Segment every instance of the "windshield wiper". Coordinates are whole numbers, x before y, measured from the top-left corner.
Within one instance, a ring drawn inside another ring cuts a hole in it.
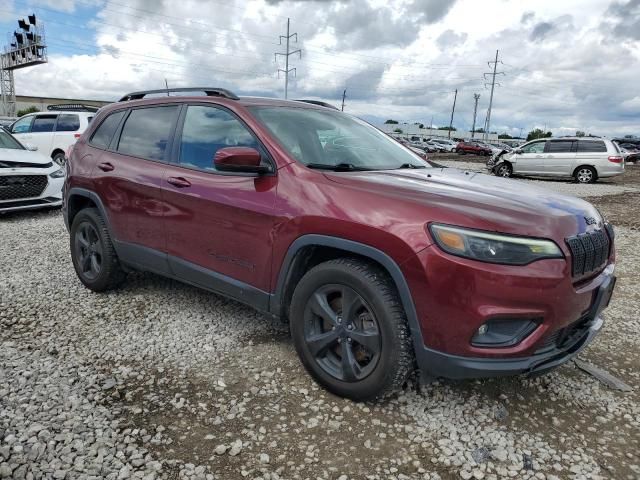
[[[336,171],[363,171],[372,170],[371,168],[359,167],[354,165],[350,163],[326,164],[318,163],[310,163],[305,165],[312,169],[318,169]]]
[[[418,165],[410,163],[404,163],[397,168],[400,169],[417,169],[428,168],[424,165]]]

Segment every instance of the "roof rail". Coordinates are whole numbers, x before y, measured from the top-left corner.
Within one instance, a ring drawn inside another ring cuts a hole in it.
[[[78,111],[89,112],[97,112],[100,107],[90,105],[78,104],[60,104],[56,105],[48,105],[47,108],[48,111],[73,111],[80,112]]]
[[[141,91],[129,93],[120,98],[120,102],[125,101],[136,100],[144,98],[146,95],[155,94],[167,94],[175,92],[185,92],[202,91],[208,96],[214,96],[226,98],[238,101],[239,97],[229,90],[221,88],[199,87],[187,87],[185,88],[174,88],[153,90]]]
[[[335,106],[326,102],[314,100],[300,99],[298,99],[294,101],[312,104],[329,108],[336,110],[340,110]]]

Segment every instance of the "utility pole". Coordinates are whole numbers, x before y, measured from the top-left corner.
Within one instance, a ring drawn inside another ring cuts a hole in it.
[[[344,111],[345,100],[346,96],[346,89],[344,89],[342,98],[342,102],[341,111]]]
[[[490,99],[487,114],[485,131],[483,135],[483,139],[486,140],[489,133],[490,127],[492,105],[495,86],[496,84],[496,75],[503,74],[504,76],[504,72],[497,72],[497,68],[498,60],[499,50],[496,50],[496,54],[495,61],[491,62],[487,62],[490,68],[493,64],[493,73],[484,73],[485,80],[488,74],[492,76],[491,87]],[[487,85],[485,82],[485,87]]]
[[[296,68],[289,68],[289,57],[295,54],[299,54],[299,58],[301,58],[301,50],[290,51],[290,39],[294,37],[297,44],[297,33],[290,34],[290,20],[291,19],[287,18],[287,27],[286,36],[281,35],[279,38],[280,44],[281,46],[284,38],[286,41],[286,53],[281,53],[279,52],[274,54],[276,61],[278,56],[285,56],[285,69],[278,69],[278,74],[283,71],[285,78],[285,99],[289,98],[288,97],[288,88],[289,74],[294,71],[294,77],[296,73]]]
[[[523,127],[520,127],[519,139],[520,138],[522,138],[522,135]]]
[[[471,137],[473,140],[475,133],[475,127],[476,123],[477,109],[478,101],[480,97],[480,94],[476,93],[474,95],[474,102],[475,100],[474,107],[473,120],[472,133]]]
[[[450,123],[449,127],[448,136],[449,140],[451,137],[451,133],[452,125],[455,109],[456,102],[457,96],[457,90],[456,88],[454,95],[453,107],[452,108]]]

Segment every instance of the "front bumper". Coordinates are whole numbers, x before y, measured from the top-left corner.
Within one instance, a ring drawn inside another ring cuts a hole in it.
[[[416,352],[418,365],[424,377],[443,377],[453,379],[483,378],[521,374],[538,375],[549,371],[567,362],[580,353],[596,336],[600,331],[604,323],[601,313],[608,306],[615,284],[615,277],[611,275],[606,277],[598,289],[593,302],[588,312],[581,319],[565,328],[549,336],[549,341],[545,342],[531,355],[523,357],[493,358],[459,356],[445,353],[425,347]]]

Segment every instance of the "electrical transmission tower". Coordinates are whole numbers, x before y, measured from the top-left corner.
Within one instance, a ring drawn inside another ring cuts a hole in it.
[[[285,99],[289,98],[288,97],[288,87],[289,75],[292,71],[296,76],[296,67],[289,69],[289,57],[297,53],[301,59],[301,50],[297,49],[293,51],[290,51],[290,40],[295,37],[295,41],[297,44],[297,33],[290,34],[290,20],[291,19],[287,18],[287,27],[286,36],[281,35],[279,38],[281,46],[284,38],[286,42],[286,53],[281,53],[279,52],[274,54],[277,62],[278,55],[285,57],[285,69],[278,69],[278,74],[283,71],[285,78]]]
[[[345,102],[346,94],[346,89],[344,89],[342,97],[342,102],[341,111],[344,111]]]
[[[475,133],[475,127],[476,123],[477,111],[478,101],[480,97],[480,94],[476,93],[474,95],[474,99],[475,103],[474,103],[473,124],[471,133],[471,137],[473,140]]]
[[[484,73],[484,78],[486,79],[488,75],[491,75],[491,90],[488,111],[487,109],[487,113],[484,131],[483,135],[483,139],[486,141],[490,129],[491,115],[492,105],[496,80],[496,75],[504,75],[504,72],[497,72],[497,64],[499,63],[498,56],[500,51],[496,50],[496,54],[495,61],[491,62],[487,62],[490,68],[493,64],[493,72]],[[489,83],[485,83],[485,89],[488,84]]]
[[[453,120],[455,109],[456,102],[457,96],[457,88],[455,91],[453,105],[452,109],[448,135],[449,140],[451,137],[451,133]]]

